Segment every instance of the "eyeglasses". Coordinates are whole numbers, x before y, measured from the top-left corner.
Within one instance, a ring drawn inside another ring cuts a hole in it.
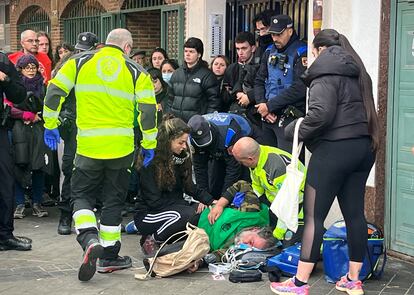
[[[39,40],[37,39],[28,39],[23,42],[29,43],[36,44],[40,43],[39,42]]]
[[[27,71],[37,71],[37,67],[33,66],[29,66],[29,65],[23,68],[23,69]]]

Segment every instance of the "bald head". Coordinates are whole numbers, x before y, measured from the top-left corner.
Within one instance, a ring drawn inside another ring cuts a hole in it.
[[[22,47],[25,54],[35,54],[38,52],[38,48],[39,42],[36,32],[32,30],[26,30],[21,33],[21,40],[20,42]]]
[[[249,137],[243,137],[237,141],[234,146],[232,152],[235,159],[247,167],[252,168],[256,167],[259,158],[260,152],[260,145],[253,139]]]
[[[108,34],[106,41],[106,45],[114,45],[121,48],[125,53],[129,55],[130,52],[133,45],[132,35],[131,34],[128,30],[122,28],[118,28],[113,30]]]

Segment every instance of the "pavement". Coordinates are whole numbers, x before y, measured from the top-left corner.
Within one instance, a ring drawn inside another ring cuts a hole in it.
[[[81,294],[85,295],[94,294],[178,294],[182,295],[191,294],[208,295],[231,294],[246,295],[273,294],[270,290],[267,275],[263,274],[263,282],[233,284],[227,280],[213,280],[207,269],[202,269],[193,274],[181,274],[168,278],[152,278],[146,281],[139,281],[133,278],[135,273],[144,273],[142,261],[143,256],[138,246],[139,236],[123,234],[121,255],[130,255],[133,260],[133,268],[108,274],[97,274],[88,282],[80,282],[77,278],[77,272],[81,261],[82,251],[76,240],[75,234],[67,236],[61,236],[57,234],[58,212],[57,208],[48,208],[50,217],[42,218],[28,216],[21,220],[15,220],[15,234],[27,236],[33,239],[33,250],[25,252],[12,251],[0,252],[0,294],[34,294],[38,295],[49,294]],[[384,275],[380,280],[369,280],[364,285],[365,294],[381,294],[385,295],[398,294],[414,294],[414,265],[394,258],[389,258]],[[325,282],[321,262],[310,278],[310,294],[320,295],[325,294],[346,294],[335,290],[334,285]],[[31,214],[31,210],[26,208],[26,214]],[[125,221],[131,220],[133,216],[129,216]]]

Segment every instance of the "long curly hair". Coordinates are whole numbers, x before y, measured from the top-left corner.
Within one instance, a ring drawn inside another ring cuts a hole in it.
[[[155,155],[153,160],[153,164],[155,168],[155,177],[158,187],[162,190],[172,191],[176,183],[177,178],[183,179],[184,185],[187,187],[192,184],[192,164],[188,144],[186,149],[179,155],[174,155],[171,149],[171,142],[185,134],[189,134],[191,129],[184,121],[179,118],[177,118],[170,114],[164,115],[162,120],[158,127],[157,144],[155,151]],[[178,175],[176,175],[175,162],[174,158],[179,158],[183,160],[178,167]],[[142,157],[138,161],[137,166],[138,170],[142,165]]]

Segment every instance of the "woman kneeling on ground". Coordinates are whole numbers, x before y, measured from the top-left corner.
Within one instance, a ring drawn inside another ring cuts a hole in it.
[[[198,189],[192,179],[192,164],[188,142],[190,129],[184,121],[171,115],[165,115],[159,127],[157,139],[158,143],[153,161],[146,167],[143,166],[142,158],[138,159],[137,167],[139,175],[141,192],[137,200],[137,211],[134,217],[135,224],[142,237],[140,243],[144,254],[151,257],[157,249],[159,244],[166,240],[172,235],[185,229],[187,222],[197,225],[201,212],[214,201],[213,197],[206,191]],[[200,201],[200,203],[188,203],[183,197],[184,193]]]

